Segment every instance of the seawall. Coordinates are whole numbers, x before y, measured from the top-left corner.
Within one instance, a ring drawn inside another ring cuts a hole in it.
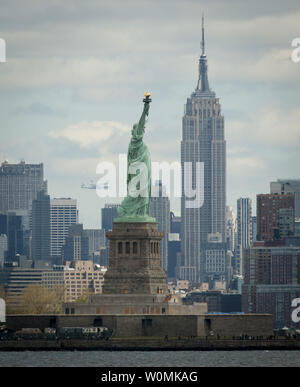
[[[42,340],[38,339],[30,340],[0,340],[0,351],[56,351],[89,350],[130,351],[128,350],[145,351],[195,350],[199,351],[218,350],[300,350],[300,339],[286,339],[260,340],[239,340],[189,339],[179,339],[167,340],[154,338],[124,339],[113,338],[109,340],[60,339],[58,340]]]

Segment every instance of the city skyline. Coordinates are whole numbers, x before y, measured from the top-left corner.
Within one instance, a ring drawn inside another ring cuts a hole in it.
[[[298,366],[300,351],[300,157],[300,0],[164,0],[68,0],[10,1],[0,5],[0,110],[2,127],[0,146],[0,366],[60,366],[97,367],[97,381],[123,382],[146,381],[200,381],[200,368],[219,366],[256,367]],[[167,365],[169,371],[159,370]]]
[[[297,178],[299,131],[299,112],[297,108],[300,64],[291,62],[291,43],[298,31],[299,9],[296,1],[289,1],[282,5],[278,2],[265,2],[256,7],[252,3],[242,6],[230,1],[225,5],[220,2],[197,2],[189,0],[188,4],[176,1],[160,4],[132,1],[120,12],[117,1],[113,4],[103,1],[96,6],[89,0],[83,6],[78,2],[75,9],[54,1],[51,6],[41,1],[32,15],[31,7],[18,6],[19,12],[13,12],[14,1],[4,6],[0,18],[1,22],[0,37],[6,40],[8,62],[0,64],[0,81],[2,85],[1,112],[4,128],[0,150],[0,160],[8,159],[11,164],[24,158],[27,163],[44,163],[44,174],[48,182],[48,194],[52,197],[72,197],[77,199],[80,210],[80,221],[87,229],[100,227],[100,210],[110,199],[100,200],[94,191],[81,190],[81,184],[93,180],[97,181],[96,167],[99,161],[114,161],[117,154],[127,152],[123,145],[128,140],[137,112],[137,102],[145,90],[150,90],[154,100],[146,134],[153,161],[180,161],[180,146],[182,107],[197,77],[197,62],[200,52],[201,30],[201,18],[203,11],[206,18],[206,34],[210,79],[213,88],[222,101],[222,113],[226,117],[225,132],[228,147],[227,190],[227,204],[235,208],[237,197],[250,197],[255,205],[256,193],[268,192],[269,182],[282,178]],[[171,200],[171,209],[179,214],[180,200]],[[165,141],[157,141],[162,134]],[[169,145],[166,150],[165,140]]]

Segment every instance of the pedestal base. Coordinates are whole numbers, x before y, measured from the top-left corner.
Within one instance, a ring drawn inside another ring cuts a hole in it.
[[[164,234],[158,231],[156,223],[144,222],[139,223],[119,222],[114,222],[113,231],[105,233],[109,239],[110,244],[109,267],[104,277],[103,294],[129,294],[136,295],[140,294],[147,295],[167,295],[167,290],[166,275],[161,265],[160,246],[160,242]]]

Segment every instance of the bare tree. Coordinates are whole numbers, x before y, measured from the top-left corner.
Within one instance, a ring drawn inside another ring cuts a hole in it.
[[[64,301],[64,290],[62,286],[58,285],[52,288],[48,288],[38,284],[30,285],[23,290],[23,294],[20,296],[19,303],[18,307],[19,313],[26,314],[43,314],[62,313],[62,305]]]

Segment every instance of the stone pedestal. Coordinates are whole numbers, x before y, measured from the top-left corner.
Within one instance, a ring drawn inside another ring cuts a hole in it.
[[[127,294],[148,296],[161,295],[167,295],[167,290],[166,275],[161,265],[160,242],[165,233],[157,231],[157,223],[119,223],[115,222],[113,226],[113,231],[106,233],[110,244],[109,267],[105,275],[102,295]]]
[[[153,222],[114,222],[113,231],[106,233],[110,243],[109,266],[104,278],[102,294],[94,294],[90,296],[88,303],[65,303],[65,309],[74,314],[95,314],[100,316],[111,315],[144,315],[148,317],[152,315],[197,315],[207,313],[207,304],[183,305],[181,298],[168,294],[166,275],[161,265],[160,242],[163,237],[164,233],[157,230],[157,224]]]

